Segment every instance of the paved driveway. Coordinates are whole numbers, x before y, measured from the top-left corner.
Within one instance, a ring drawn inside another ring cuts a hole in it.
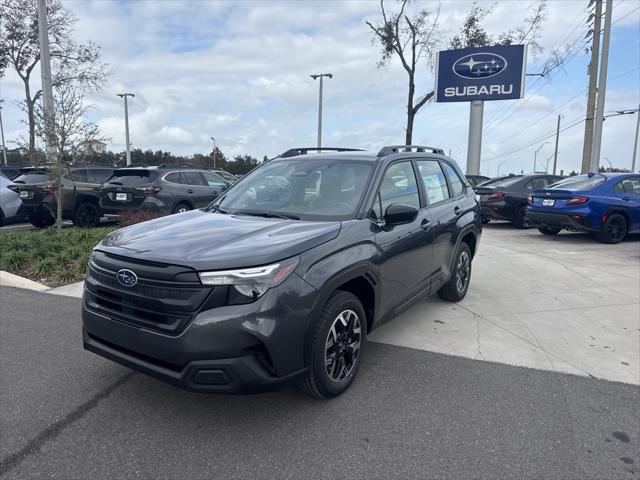
[[[1,287],[0,293],[0,477],[17,479],[34,478],[299,478],[639,478],[640,390],[637,386],[557,373],[509,366],[382,344],[369,343],[359,377],[347,394],[329,402],[310,399],[293,389],[255,396],[214,396],[184,392],[82,351],[78,299]]]

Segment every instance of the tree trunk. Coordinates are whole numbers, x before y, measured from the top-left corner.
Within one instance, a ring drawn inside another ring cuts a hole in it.
[[[25,101],[27,110],[28,118],[29,139],[28,140],[28,157],[31,162],[35,162],[35,102],[32,98],[30,92],[29,78],[28,77],[23,80],[25,87]]]
[[[406,128],[405,145],[412,145],[412,138],[413,124],[415,113],[413,107],[413,102],[415,90],[414,76],[410,74],[408,95],[407,104],[407,121]]]

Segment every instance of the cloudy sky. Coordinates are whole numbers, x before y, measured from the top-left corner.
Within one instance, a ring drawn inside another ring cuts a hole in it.
[[[306,1],[302,2],[162,0],[151,1],[68,0],[63,3],[77,16],[76,36],[79,41],[93,40],[101,46],[112,75],[101,93],[90,96],[91,116],[110,140],[110,150],[124,150],[123,102],[114,94],[124,91],[136,93],[130,104],[130,126],[132,147],[168,150],[180,154],[206,153],[212,148],[211,135],[227,156],[242,154],[274,156],[291,146],[315,146],[317,122],[317,84],[308,74],[331,71],[335,78],[325,81],[323,145],[346,146],[376,150],[384,144],[404,143],[406,74],[396,61],[384,68],[377,68],[379,49],[373,43],[365,19],[376,20],[379,10],[378,1]],[[486,102],[481,171],[493,175],[501,163],[501,172],[531,171],[535,149],[543,145],[538,158],[544,161],[553,153],[554,134],[557,115],[562,113],[565,127],[584,118],[589,55],[582,50],[561,70],[554,71],[550,78],[528,77],[525,100]],[[612,36],[605,112],[639,107],[640,99],[640,3],[636,0],[614,0]],[[466,161],[469,104],[429,103],[417,115],[413,143],[441,146],[463,165]],[[530,56],[527,71],[534,74],[553,48],[584,36],[587,0],[550,0],[540,40],[545,51],[535,59]],[[636,117],[627,114],[605,120],[602,155],[615,166],[630,167]],[[0,83],[6,139],[10,141],[25,133],[22,115],[12,103],[24,95],[18,77],[10,70]],[[536,2],[516,0],[497,0],[492,13],[485,21],[486,30],[496,33],[519,25]],[[585,124],[579,123],[560,134],[559,169],[579,169]],[[440,8],[443,41],[457,31],[472,2],[465,1],[415,2],[419,7]],[[419,73],[418,96],[433,87],[433,72],[425,64]]]

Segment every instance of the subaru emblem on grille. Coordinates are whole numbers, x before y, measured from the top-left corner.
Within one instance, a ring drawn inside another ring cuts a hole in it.
[[[138,278],[136,274],[132,271],[128,269],[120,269],[116,274],[117,282],[126,287],[131,287],[137,284]]]

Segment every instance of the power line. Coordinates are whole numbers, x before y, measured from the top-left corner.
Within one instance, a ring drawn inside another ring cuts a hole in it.
[[[633,13],[639,10],[640,10],[640,7],[636,7],[636,8],[630,11],[621,17],[620,17],[613,22],[612,21],[612,25],[613,25],[617,23]]]

